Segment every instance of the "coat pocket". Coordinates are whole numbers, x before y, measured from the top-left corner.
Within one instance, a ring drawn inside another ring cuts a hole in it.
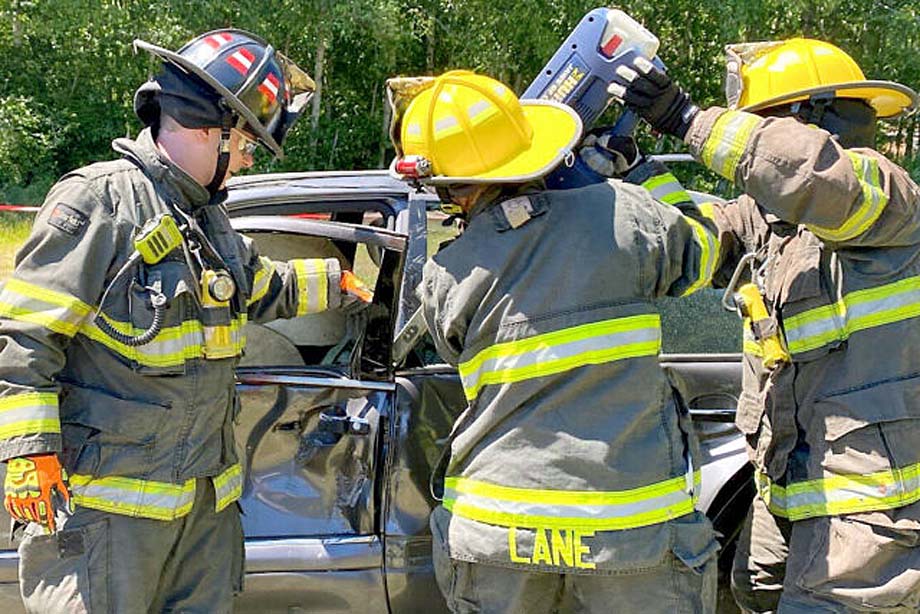
[[[69,448],[69,470],[74,474],[97,476],[114,475],[133,477],[147,475],[152,467],[153,454],[158,435],[165,427],[170,415],[170,409],[167,405],[140,400],[115,397],[96,390],[72,386],[67,386],[62,396],[61,407],[62,428],[66,439],[65,450]]]
[[[143,268],[129,295],[130,334],[136,338],[151,330],[157,332],[149,342],[138,345],[125,344],[127,353],[132,360],[132,369],[145,375],[166,375],[185,374],[185,361],[201,356],[203,339],[202,324],[197,318],[197,300],[194,295],[195,282],[184,262],[165,260],[155,265]],[[167,300],[165,309],[160,309],[159,331],[154,325],[158,311],[153,302],[153,296],[160,292]]]

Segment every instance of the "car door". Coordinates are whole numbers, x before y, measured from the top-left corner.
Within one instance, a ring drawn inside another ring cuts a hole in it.
[[[235,612],[387,612],[383,564],[383,546],[378,528],[379,459],[384,455],[384,430],[391,415],[394,392],[389,356],[405,246],[405,237],[386,230],[305,219],[273,217],[234,218],[233,227],[253,239],[263,255],[274,259],[338,257],[343,267],[352,270],[374,285],[374,303],[347,307],[342,314],[314,314],[275,323],[246,325],[252,349],[237,369],[241,407],[235,430],[244,468],[245,484],[240,504],[246,538],[245,591],[236,599]]]

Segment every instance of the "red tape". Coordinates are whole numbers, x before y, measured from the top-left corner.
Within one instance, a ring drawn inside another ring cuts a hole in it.
[[[14,205],[10,204],[6,204],[0,203],[0,211],[8,211],[31,212],[36,212],[40,210],[40,207],[34,206]]]

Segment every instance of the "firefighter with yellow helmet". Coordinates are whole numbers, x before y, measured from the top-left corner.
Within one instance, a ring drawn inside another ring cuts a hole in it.
[[[396,111],[394,175],[437,190],[447,208],[467,221],[463,234],[428,261],[419,291],[425,320],[441,357],[458,367],[469,408],[457,420],[445,452],[445,472],[433,489],[444,496],[431,518],[437,579],[452,612],[553,612],[568,598],[583,612],[609,612],[614,602],[620,611],[673,612],[676,602],[687,612],[714,611],[716,542],[710,522],[695,508],[700,479],[696,441],[689,420],[657,362],[662,333],[654,299],[688,294],[708,283],[718,249],[712,228],[685,193],[671,205],[659,204],[641,187],[619,182],[560,192],[546,191],[542,178],[568,155],[583,133],[580,119],[569,107],[548,101],[519,100],[507,86],[487,76],[457,70],[432,79],[392,80]],[[651,178],[647,170],[631,180],[639,184]]]
[[[917,612],[920,602],[920,321],[920,189],[907,173],[873,149],[877,118],[894,118],[915,110],[919,98],[910,88],[892,82],[866,80],[858,65],[842,50],[824,41],[801,39],[728,46],[726,86],[730,108],[713,107],[700,111],[686,94],[662,72],[640,58],[622,72],[612,91],[657,131],[681,137],[699,160],[746,191],[736,202],[711,207],[721,246],[714,284],[741,278],[760,292],[746,297],[763,305],[763,318],[745,320],[743,386],[736,421],[747,440],[759,491],[739,543],[733,571],[733,590],[743,610],[754,612]],[[783,351],[765,351],[768,339],[780,339]]]

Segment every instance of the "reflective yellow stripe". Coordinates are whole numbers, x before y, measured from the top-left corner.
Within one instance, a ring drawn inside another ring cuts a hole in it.
[[[173,520],[186,515],[192,510],[195,494],[195,479],[190,479],[181,485],[121,477],[107,477],[97,478],[87,475],[71,475],[70,482],[74,501],[76,505],[122,515],[160,520]]]
[[[749,113],[738,111],[727,111],[718,118],[705,142],[700,155],[702,162],[708,167],[733,182],[735,181],[735,172],[739,161],[747,146],[749,138],[761,119],[757,116]]]
[[[703,217],[714,222],[715,220],[715,214],[714,212],[715,204],[711,202],[705,202],[698,205],[698,209]]]
[[[775,484],[765,474],[758,472],[756,477],[759,492],[774,514],[794,521],[815,517],[894,509],[920,501],[920,462],[901,469],[894,468],[869,474],[846,474],[793,483],[785,487]]]
[[[325,259],[299,259],[292,261],[297,275],[298,291],[298,299],[297,316],[324,311],[328,306],[328,280]]]
[[[274,262],[270,259],[266,257],[260,257],[260,268],[256,272],[254,276],[252,294],[247,304],[249,306],[261,300],[268,292],[270,287],[270,283],[275,272]]]
[[[687,492],[689,474],[647,486],[621,491],[567,491],[508,487],[460,477],[445,478],[444,506],[456,515],[487,524],[512,527],[551,528],[583,530],[622,530],[660,523],[693,512],[697,496]],[[699,491],[701,475],[698,470],[694,474],[694,493]]]
[[[683,217],[689,223],[693,230],[695,240],[701,249],[698,277],[690,287],[681,296],[686,296],[703,287],[710,286],[720,248],[717,235],[713,233],[700,222],[688,216]]]
[[[657,200],[663,203],[671,205],[676,205],[682,203],[693,203],[692,199],[673,174],[668,172],[663,174],[651,177],[642,183],[642,187],[646,189]]]
[[[58,415],[58,393],[30,392],[0,397],[0,440],[21,435],[28,434],[61,433],[61,429]]]
[[[821,306],[784,319],[785,335],[790,352],[794,354],[809,351],[830,343],[845,340],[854,332],[920,316],[920,275],[881,286],[849,293],[832,305]]]
[[[840,227],[832,229],[811,225],[806,225],[814,234],[826,240],[839,242],[852,239],[867,231],[874,223],[882,213],[887,205],[888,199],[881,186],[878,161],[870,157],[847,151],[862,190],[862,202],[855,212],[842,223]]]
[[[247,314],[241,314],[228,325],[208,326],[203,326],[203,334],[204,338],[203,353],[208,359],[217,359],[241,355],[245,347],[246,340],[243,330],[248,318]]]
[[[215,491],[215,511],[220,512],[241,496],[243,483],[242,470],[240,464],[234,464],[217,477],[213,478],[213,484]]]
[[[204,327],[199,320],[188,320],[177,326],[164,328],[150,343],[140,346],[130,346],[112,338],[100,329],[96,323],[91,320],[86,322],[79,332],[88,338],[103,345],[121,356],[145,366],[162,368],[182,365],[187,361],[205,356],[203,347],[205,328],[216,330],[220,329],[220,334],[228,334],[233,342],[232,355],[238,355],[245,346],[245,337],[242,332],[247,320],[247,314],[239,314],[230,324],[214,327]],[[100,315],[117,331],[130,336],[136,336],[142,334],[144,330],[134,327],[131,323],[114,320],[104,313]]]
[[[501,343],[484,349],[471,359],[460,364],[459,370],[467,399],[474,400],[484,385],[511,383],[567,371],[581,366],[604,363],[628,358],[657,355],[661,344],[660,319],[658,314],[644,314],[581,325],[520,340]]]
[[[54,332],[73,337],[92,310],[90,306],[73,296],[49,289],[11,277],[6,283],[0,295],[0,317],[37,324]]]

